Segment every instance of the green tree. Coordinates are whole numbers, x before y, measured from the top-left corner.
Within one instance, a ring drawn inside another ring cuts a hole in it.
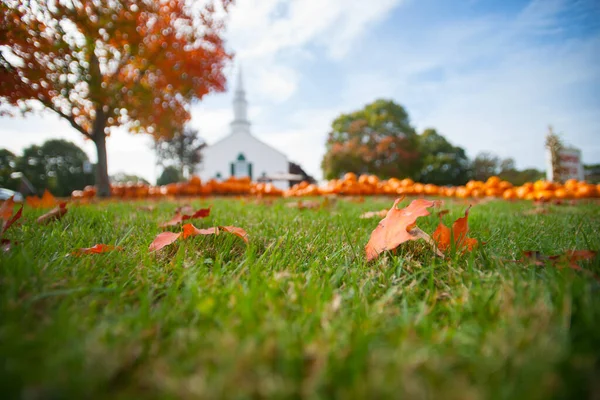
[[[181,177],[191,176],[194,172],[197,165],[201,160],[201,151],[205,146],[204,140],[200,138],[198,130],[190,128],[186,128],[181,131],[176,131],[172,137],[160,137],[155,140],[155,148],[158,161],[161,166],[167,166],[171,165],[177,168]]]
[[[93,173],[84,173],[84,163],[89,162],[87,154],[74,143],[63,140],[48,140],[41,146],[33,145],[25,149],[16,167],[33,185],[39,193],[47,189],[57,196],[69,196],[73,190],[77,190],[94,183]]]
[[[326,153],[322,162],[324,177],[329,179],[338,177],[347,172],[375,174],[383,178],[396,177],[414,177],[419,170],[421,164],[418,149],[418,136],[410,123],[408,115],[402,106],[387,100],[377,100],[362,109],[349,114],[343,114],[334,120],[326,144]]]
[[[166,185],[166,184],[179,182],[183,180],[183,178],[180,174],[180,172],[177,167],[171,166],[167,166],[163,171],[159,178],[157,180],[157,185]]]
[[[14,190],[18,190],[20,182],[20,180],[15,178],[11,176],[16,170],[18,158],[15,154],[10,151],[6,149],[0,149],[0,187],[9,189]]]
[[[470,163],[464,149],[460,147],[455,147],[434,129],[426,129],[419,137],[419,150],[422,156],[422,160],[423,166],[417,176],[418,181],[425,183],[430,183],[438,185],[460,185],[468,182],[470,171]]]
[[[473,179],[481,181],[486,181],[489,177],[498,175],[500,172],[500,168],[501,160],[495,155],[489,152],[480,152],[473,161],[471,165],[472,175]]]

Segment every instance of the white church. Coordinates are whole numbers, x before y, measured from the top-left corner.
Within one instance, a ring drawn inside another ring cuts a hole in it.
[[[232,130],[229,135],[202,150],[202,161],[199,167],[200,176],[203,181],[207,181],[211,179],[222,180],[232,177],[249,177],[254,181],[288,175],[289,163],[286,155],[261,141],[252,135],[250,131],[250,123],[247,117],[247,103],[243,84],[242,75],[240,70],[233,102],[234,110],[234,118],[230,125]],[[274,179],[272,184],[281,189],[285,189],[289,186],[287,182]]]

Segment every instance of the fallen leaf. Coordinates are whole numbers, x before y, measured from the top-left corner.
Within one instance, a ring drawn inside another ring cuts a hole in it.
[[[41,216],[37,219],[37,223],[41,224],[46,223],[48,223],[54,220],[58,220],[62,218],[67,212],[66,206],[66,202],[61,202],[58,207],[56,207],[47,213]]]
[[[0,207],[0,218],[4,221],[8,221],[11,217],[13,214],[15,202],[14,201],[14,196],[11,196],[11,197],[4,201]]]
[[[416,221],[418,217],[430,215],[427,209],[434,206],[440,202],[421,199],[413,200],[408,206],[402,209],[397,208],[398,203],[404,198],[397,198],[392,207],[387,213],[384,219],[379,222],[378,226],[374,229],[368,242],[365,248],[368,262],[374,259],[383,251],[395,249],[398,245],[409,240],[415,240],[421,238],[410,232],[416,225]]]
[[[163,232],[158,235],[150,245],[148,250],[151,252],[157,251],[175,242],[181,235],[181,233]]]
[[[75,256],[80,256],[86,254],[98,254],[113,251],[120,251],[123,249],[118,246],[102,244],[97,244],[89,248],[81,248],[74,251],[71,254]]]
[[[21,218],[23,209],[22,204],[17,212],[13,216],[14,202],[13,196],[4,202],[0,208],[0,220],[2,221],[1,225],[0,236],[2,236],[17,220]]]
[[[224,226],[214,227],[203,229],[197,229],[194,225],[190,224],[185,224],[183,227],[183,237],[184,239],[191,236],[202,235],[211,235],[213,234],[218,235],[220,230],[233,234],[241,238],[244,242],[249,243],[248,236],[245,230],[241,228],[232,226]]]
[[[185,239],[191,236],[202,235],[209,235],[218,234],[218,229],[217,227],[213,227],[205,229],[201,229],[197,228],[192,224],[188,223],[183,225],[183,232],[182,230],[183,238]]]
[[[170,220],[166,222],[158,225],[163,228],[171,226],[176,226],[189,219],[193,219],[204,218],[210,215],[211,207],[207,208],[198,210],[191,215],[184,215],[177,212],[174,217]]]
[[[325,197],[323,201],[315,200],[299,200],[296,202],[287,203],[286,206],[290,208],[296,208],[300,210],[311,209],[322,209],[330,207],[335,203],[335,199],[330,200],[330,197]]]
[[[25,200],[25,204],[30,207],[35,208],[41,207],[40,206],[40,198],[37,196],[27,196]]]
[[[241,238],[245,243],[249,243],[249,241],[247,233],[244,229],[238,227],[230,226],[220,226],[219,228],[229,233],[231,233]]]
[[[538,251],[524,251],[522,259],[517,262],[530,262],[537,266],[544,266],[548,265],[555,266],[567,265],[569,268],[583,272],[589,275],[597,281],[600,282],[600,277],[590,271],[585,269],[578,265],[578,261],[588,261],[593,259],[597,256],[597,251],[587,250],[569,250],[562,254],[547,256]]]
[[[440,210],[437,214],[439,218],[441,218],[449,213],[449,210],[447,209],[443,209],[445,210]]]
[[[178,214],[190,214],[194,212],[192,207],[188,204],[186,204],[176,208],[175,213]]]
[[[39,207],[46,208],[48,208],[53,207],[57,205],[57,201],[55,197],[47,190],[45,190],[40,200]]]
[[[154,211],[156,207],[152,205],[143,205],[138,207],[139,210],[150,212]]]
[[[433,234],[432,237],[440,250],[444,252],[451,248],[453,242],[456,249],[461,250],[467,250],[472,251],[479,243],[476,239],[467,237],[468,229],[468,216],[471,205],[465,210],[465,216],[457,219],[452,226],[452,232],[441,220]]]
[[[364,219],[372,218],[374,217],[378,217],[382,218],[386,216],[388,211],[387,209],[383,209],[379,211],[371,211],[361,214],[359,218]]]

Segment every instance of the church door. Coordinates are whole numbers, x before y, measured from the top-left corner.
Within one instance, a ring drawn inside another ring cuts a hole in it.
[[[230,164],[231,166],[231,175],[236,178],[249,177],[252,179],[252,164],[247,161],[243,153],[240,153],[237,158],[237,160]]]

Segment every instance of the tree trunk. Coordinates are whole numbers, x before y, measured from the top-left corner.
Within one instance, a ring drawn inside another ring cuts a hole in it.
[[[104,113],[101,108],[97,108],[96,113],[96,117],[93,128],[92,137],[97,149],[96,181],[97,197],[110,197],[110,187],[107,166],[106,135],[104,131],[106,123]]]

